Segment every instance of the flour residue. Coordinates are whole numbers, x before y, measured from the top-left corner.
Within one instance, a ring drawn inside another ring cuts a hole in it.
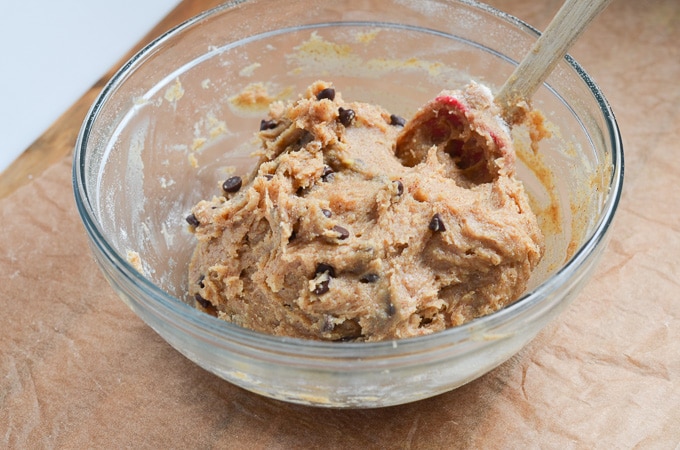
[[[257,68],[261,67],[261,63],[254,63],[245,67],[239,71],[239,75],[243,77],[249,77],[253,76],[254,73]]]
[[[295,47],[293,52],[285,56],[292,68],[291,74],[317,73],[323,76],[345,76],[371,78],[379,78],[401,70],[422,72],[442,86],[451,84],[452,80],[459,80],[458,86],[467,83],[471,78],[462,72],[460,68],[452,68],[438,61],[434,61],[413,57],[404,59],[383,57],[375,58],[364,58],[355,52],[350,45],[334,42],[325,38],[315,31],[310,36],[306,41]],[[366,44],[373,43],[379,37],[379,30],[354,33],[355,42]]]
[[[139,253],[135,251],[128,249],[126,253],[126,259],[132,266],[136,270],[141,274],[144,275],[144,271]]]
[[[281,89],[277,89],[273,84],[269,83],[256,82],[248,85],[237,94],[229,98],[230,105],[241,113],[254,113],[261,114],[266,112],[270,104],[275,101],[284,99],[290,96],[292,92],[292,88],[288,87]]]
[[[185,92],[179,79],[180,78],[176,78],[174,83],[167,88],[164,94],[164,99],[172,103],[175,103],[180,100],[183,96]]]

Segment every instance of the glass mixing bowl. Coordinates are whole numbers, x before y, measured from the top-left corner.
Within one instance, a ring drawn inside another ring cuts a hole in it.
[[[364,1],[306,0],[290,2],[255,0],[229,3],[195,17],[154,41],[125,64],[105,87],[88,114],[77,140],[73,167],[75,198],[98,265],[123,301],[173,347],[200,366],[245,389],[285,401],[331,407],[379,407],[418,400],[451,390],[493,369],[517,352],[573,299],[592,271],[603,249],[621,191],[623,171],[622,146],[614,116],[600,90],[580,66],[567,56],[533,98],[549,123],[553,137],[540,141],[537,153],[530,148],[526,129],[513,130],[519,157],[519,176],[524,182],[547,239],[547,251],[524,296],[506,308],[456,328],[422,337],[378,343],[318,342],[260,334],[211,317],[187,305],[186,271],[195,242],[183,219],[198,200],[211,197],[229,172],[253,167],[254,135],[271,99],[292,99],[317,78],[333,82],[347,100],[375,102],[406,118],[443,88],[459,88],[473,79],[497,90],[538,36],[537,31],[515,18],[473,1],[422,0],[417,2],[394,0]]]

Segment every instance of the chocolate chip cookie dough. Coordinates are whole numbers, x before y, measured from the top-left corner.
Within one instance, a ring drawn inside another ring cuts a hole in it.
[[[329,83],[319,81],[311,85],[299,100],[286,104],[275,102],[259,128],[262,147],[256,172],[226,179],[218,196],[198,203],[187,218],[198,242],[189,270],[189,290],[198,307],[225,320],[265,333],[313,339],[374,341],[423,335],[464,323],[504,307],[522,295],[532,270],[542,257],[543,238],[520,181],[515,178],[515,155],[507,126],[500,119],[488,88],[472,83],[462,91],[444,91],[407,121],[376,105],[346,101]]]

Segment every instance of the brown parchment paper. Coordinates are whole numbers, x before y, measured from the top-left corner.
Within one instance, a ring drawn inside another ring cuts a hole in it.
[[[286,404],[243,391],[195,366],[164,342],[119,300],[94,264],[71,192],[70,159],[63,159],[0,203],[0,448],[638,448],[679,448],[680,440],[680,116],[680,4],[675,0],[618,0],[598,20],[571,52],[598,81],[616,112],[626,148],[626,185],[609,246],[592,280],[567,311],[549,325],[532,343],[498,369],[452,392],[411,404],[375,410],[325,410]],[[538,26],[554,11],[556,2],[519,1],[511,12]],[[509,1],[494,1],[493,5],[508,10]]]

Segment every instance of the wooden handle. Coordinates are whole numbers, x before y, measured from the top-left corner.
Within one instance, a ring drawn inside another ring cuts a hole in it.
[[[502,87],[496,97],[496,102],[503,108],[505,118],[511,117],[517,104],[522,101],[528,102],[538,88],[545,80],[560,60],[564,58],[568,50],[594,18],[609,4],[612,0],[566,0],[544,32],[539,38]]]

